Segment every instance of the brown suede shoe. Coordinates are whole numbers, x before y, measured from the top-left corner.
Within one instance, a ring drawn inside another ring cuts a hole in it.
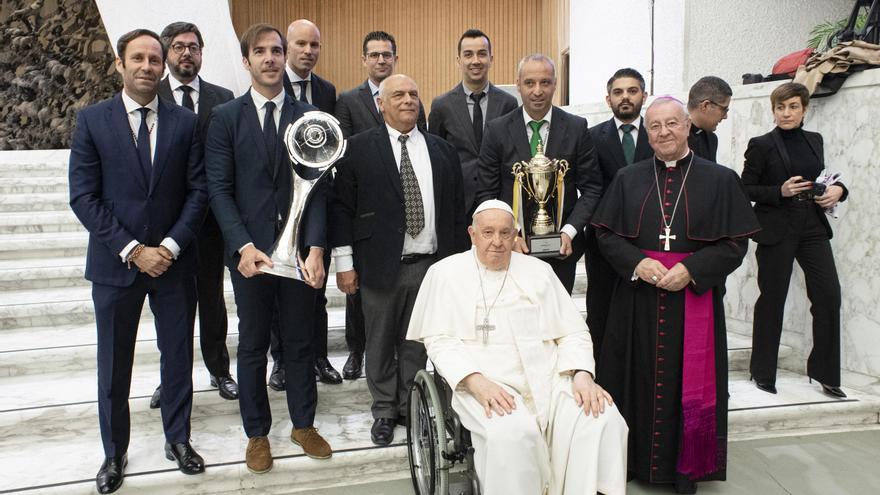
[[[306,427],[292,430],[291,437],[292,442],[300,446],[304,451],[307,456],[316,459],[325,459],[330,458],[332,454],[332,450],[327,442],[318,432],[314,427]]]
[[[249,471],[256,474],[260,474],[268,472],[273,467],[273,460],[270,449],[270,445],[267,437],[263,436],[257,436],[249,439],[248,445],[246,451],[246,465]]]

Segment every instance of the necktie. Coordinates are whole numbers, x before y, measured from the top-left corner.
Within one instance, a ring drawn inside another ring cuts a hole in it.
[[[483,112],[480,103],[485,94],[482,92],[470,94],[470,99],[474,101],[473,116],[473,127],[475,138],[476,138],[477,148],[480,148],[483,134]]]
[[[423,229],[425,224],[422,198],[418,181],[413,168],[406,145],[409,135],[399,135],[398,140],[401,144],[401,155],[400,176],[404,194],[405,206],[406,232],[412,237],[416,237]]]
[[[264,106],[265,112],[263,127],[263,133],[264,141],[269,159],[274,167],[275,161],[275,155],[277,132],[274,116],[275,107],[275,103],[271,101],[267,101]]]
[[[535,156],[538,144],[543,144],[540,134],[540,130],[543,125],[546,121],[542,120],[540,121],[536,121],[532,120],[528,124],[532,131],[532,136],[530,142],[531,155]]]
[[[298,100],[307,103],[309,103],[308,98],[307,100],[306,89],[308,84],[308,80],[300,80],[302,81],[297,81],[297,83],[300,87],[300,94]]]
[[[152,164],[150,142],[150,131],[147,125],[147,116],[150,110],[150,108],[142,107],[138,109],[141,114],[141,121],[137,137],[137,148],[138,156],[147,184],[151,182]]]
[[[188,109],[191,111],[195,112],[194,102],[190,94],[193,90],[193,88],[187,85],[183,85],[179,87],[183,91],[182,104],[183,107]]]
[[[622,146],[625,159],[627,165],[632,164],[635,157],[635,143],[631,133],[635,128],[635,126],[631,124],[621,124],[620,129],[623,133],[622,142]]]

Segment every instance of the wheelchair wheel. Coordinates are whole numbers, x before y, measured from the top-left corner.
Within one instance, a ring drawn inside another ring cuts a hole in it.
[[[427,371],[421,369],[415,377],[409,396],[407,433],[408,455],[414,490],[417,495],[446,495],[448,491],[448,474],[449,462],[446,457],[447,444],[444,411],[432,377]]]

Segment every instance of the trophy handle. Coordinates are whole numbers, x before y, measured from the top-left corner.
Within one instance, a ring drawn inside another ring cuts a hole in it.
[[[564,177],[570,167],[566,160],[560,160],[558,163],[558,170],[556,176],[556,183],[557,205],[556,212],[557,222],[556,230],[560,232],[562,225],[562,214],[564,202],[565,189],[564,186]]]

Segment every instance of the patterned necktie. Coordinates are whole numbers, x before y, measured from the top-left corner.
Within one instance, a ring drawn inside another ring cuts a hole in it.
[[[404,194],[405,204],[406,231],[410,236],[414,238],[423,230],[425,223],[422,197],[419,186],[408,152],[406,144],[409,136],[401,134],[397,139],[401,144],[401,153],[400,176]]]
[[[273,165],[275,162],[275,154],[277,134],[277,129],[274,117],[275,103],[271,101],[267,101],[264,106],[265,112],[263,127],[263,133],[264,141],[269,159]]]
[[[150,110],[148,107],[142,107],[138,109],[141,114],[141,121],[137,137],[137,145],[138,157],[146,180],[149,185],[151,180],[152,168],[152,156],[150,144],[150,130],[147,125],[147,116]]]
[[[300,87],[300,94],[298,100],[307,103],[309,103],[307,96],[306,89],[309,81],[305,80],[300,80],[302,81],[297,81],[297,83]]]
[[[194,102],[190,94],[193,90],[193,88],[187,85],[183,85],[179,87],[183,91],[182,104],[183,107],[188,109],[191,111],[195,112]]]
[[[631,124],[621,124],[620,129],[623,133],[622,142],[622,146],[625,159],[627,165],[632,164],[635,157],[635,143],[631,133],[635,128],[635,126]]]
[[[543,125],[546,121],[545,120],[537,121],[532,120],[528,124],[532,131],[532,136],[530,142],[531,155],[535,156],[538,144],[543,144],[540,134],[540,130]]]
[[[475,92],[470,95],[470,99],[474,101],[473,116],[473,128],[478,150],[480,148],[483,135],[483,112],[480,103],[485,94],[484,92]]]

